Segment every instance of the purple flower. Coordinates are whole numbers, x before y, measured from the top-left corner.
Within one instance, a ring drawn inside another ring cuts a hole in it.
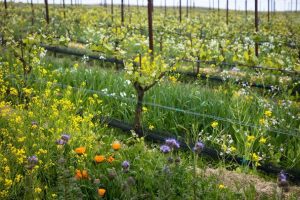
[[[38,162],[38,158],[35,156],[32,156],[28,157],[28,163],[34,165],[36,165]]]
[[[166,139],[165,144],[171,148],[179,148],[180,146],[180,144],[174,139]]]
[[[62,145],[66,144],[66,141],[62,139],[60,139],[56,141],[56,144],[61,145]]]
[[[65,145],[69,140],[70,139],[70,135],[66,134],[62,134],[61,139],[59,139],[55,142],[59,145]]]
[[[283,170],[279,173],[278,178],[279,182],[286,182],[287,180],[287,175],[286,174]]]
[[[70,137],[70,135],[66,134],[62,134],[61,139],[67,142],[69,141]]]
[[[205,145],[200,141],[198,141],[195,145],[193,149],[194,151],[199,153],[204,149]]]
[[[284,192],[288,192],[289,190],[289,185],[287,179],[287,174],[282,170],[278,175],[278,186],[282,188]]]
[[[123,160],[122,167],[125,171],[126,170],[130,167],[130,165],[129,161],[125,160],[124,162]]]
[[[171,150],[171,148],[170,147],[166,145],[162,145],[160,148],[160,150],[161,152],[167,154],[165,153],[169,153]]]

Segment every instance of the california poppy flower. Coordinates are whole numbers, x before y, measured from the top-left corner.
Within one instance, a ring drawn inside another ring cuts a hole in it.
[[[103,188],[99,188],[98,190],[98,194],[100,197],[104,197],[104,196],[106,192],[107,191]]]
[[[79,155],[81,155],[85,153],[86,149],[85,147],[79,147],[75,149],[75,152]]]
[[[78,181],[79,180],[82,179],[82,174],[80,170],[76,170],[75,177]]]
[[[88,178],[88,174],[87,170],[82,170],[82,178],[88,179],[86,178]]]
[[[97,155],[94,157],[94,161],[97,163],[100,163],[104,161],[105,161],[105,156],[101,155]]]
[[[79,170],[76,170],[75,174],[75,178],[78,180],[83,179],[87,179],[88,178],[88,174],[87,170],[81,170],[83,171]]]
[[[112,143],[112,148],[115,150],[119,150],[121,147],[121,145],[119,141],[116,141]]]
[[[106,160],[110,163],[111,163],[116,159],[112,156],[108,156],[110,157]]]

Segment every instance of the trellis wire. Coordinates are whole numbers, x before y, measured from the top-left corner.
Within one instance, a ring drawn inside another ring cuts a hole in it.
[[[257,126],[253,124],[251,124],[245,123],[230,119],[218,116],[207,114],[200,113],[193,111],[189,110],[185,110],[181,108],[179,108],[168,106],[158,104],[150,102],[141,102],[145,105],[146,105],[172,111],[179,112],[183,113],[200,117],[208,118],[212,119],[242,126],[257,129],[261,129],[262,127]],[[82,90],[88,93],[91,93],[98,94],[101,96],[112,98],[119,100],[128,102],[132,103],[136,103],[136,100],[126,97],[122,97],[110,95],[98,90],[89,89],[85,88],[81,88],[61,83],[52,83],[55,85],[63,88],[67,88],[68,87],[78,91]],[[286,131],[285,131],[281,129],[268,128],[265,130],[282,135],[286,135],[300,138],[300,134],[297,130],[293,131],[292,130]],[[44,83],[48,82],[44,79],[37,79],[33,80],[36,82],[40,82]]]

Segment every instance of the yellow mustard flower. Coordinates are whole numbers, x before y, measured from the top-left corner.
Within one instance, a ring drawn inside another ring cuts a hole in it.
[[[266,143],[267,139],[263,137],[261,137],[259,141],[259,143],[264,144]]]
[[[218,188],[220,189],[224,189],[225,187],[225,185],[223,184],[219,184]]]
[[[264,112],[264,115],[268,117],[271,117],[272,115],[272,111],[268,110]]]
[[[247,137],[247,141],[250,142],[256,141],[255,140],[255,136],[251,135],[248,135]]]
[[[42,189],[38,187],[34,189],[34,192],[38,194],[42,192]]]
[[[215,121],[211,123],[211,127],[214,128],[216,128],[218,126],[218,122],[216,121]]]

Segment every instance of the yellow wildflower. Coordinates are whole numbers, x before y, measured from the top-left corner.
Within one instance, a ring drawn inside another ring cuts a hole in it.
[[[42,189],[38,187],[34,189],[34,192],[39,194],[40,193],[42,192]]]
[[[154,127],[151,123],[149,126],[149,130],[153,130],[154,128]]]
[[[257,162],[262,159],[255,153],[252,153],[251,156],[252,160],[256,162]]]
[[[237,147],[231,146],[230,149],[231,152],[236,152],[237,149],[235,148]]]
[[[264,115],[268,117],[271,117],[272,115],[272,111],[268,110],[264,112]]]
[[[13,182],[11,179],[6,179],[5,178],[4,185],[6,188],[10,188],[12,186]]]
[[[177,81],[176,77],[172,76],[170,76],[169,79],[172,83],[175,83]]]
[[[219,184],[218,188],[220,189],[224,189],[225,187],[225,185],[223,184]]]
[[[18,93],[17,89],[13,88],[10,88],[10,94],[16,96],[18,95]]]
[[[14,180],[16,183],[19,183],[23,177],[23,176],[19,174],[17,175],[16,176]]]
[[[261,118],[260,120],[259,118],[259,124],[261,125],[265,125],[265,119]]]
[[[259,143],[264,144],[266,143],[267,139],[263,137],[261,137],[259,141]]]
[[[247,140],[248,142],[252,142],[255,141],[255,136],[251,135],[249,135],[248,137],[247,135]]]
[[[4,173],[7,174],[11,171],[10,170],[9,166],[5,166],[4,169]]]
[[[143,106],[145,107],[142,107],[142,110],[145,114],[148,110],[147,107]]]
[[[211,123],[211,127],[214,128],[216,128],[218,126],[218,122],[216,121],[215,121]]]

